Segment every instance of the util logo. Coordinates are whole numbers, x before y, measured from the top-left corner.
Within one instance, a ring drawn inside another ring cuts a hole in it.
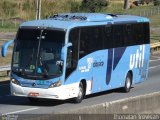
[[[131,54],[130,57],[130,69],[136,68],[140,68],[143,67],[144,63],[145,47],[145,45],[140,45],[140,47],[141,48],[137,49],[135,54]]]

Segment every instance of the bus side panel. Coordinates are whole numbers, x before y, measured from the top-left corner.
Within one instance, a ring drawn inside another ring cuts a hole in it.
[[[100,50],[87,55],[79,60],[77,68],[67,79],[65,83],[66,84],[70,84],[75,83],[79,84],[79,82],[83,79],[87,81],[87,89],[86,93],[89,94],[107,90],[116,88],[123,87],[125,83],[125,79],[128,72],[128,71],[132,71],[133,75],[133,84],[138,83],[144,81],[147,77],[148,72],[149,54],[149,46],[148,44],[146,45],[141,45],[131,46],[124,48],[117,48],[106,50]]]
[[[108,56],[107,50],[101,50],[94,52],[84,57],[79,60],[77,68],[66,80],[65,84],[79,83],[82,79],[86,80],[87,84],[87,89],[86,93],[88,94],[98,92],[105,90],[106,90],[106,75],[107,57],[105,56]]]
[[[147,79],[148,75],[149,60],[150,58],[149,59],[150,55],[150,45],[148,44],[144,44],[146,45],[140,45],[139,49],[137,49],[135,54],[133,54],[132,53],[132,58],[133,56],[134,55],[135,55],[135,62],[133,62],[133,58],[132,59],[130,63],[130,70],[132,67],[133,71],[135,71],[135,77],[132,79],[134,80],[133,83],[134,84],[142,82]]]
[[[133,84],[141,82],[147,79],[148,72],[149,54],[150,48],[149,50],[149,45],[136,45],[138,46],[133,46],[127,47],[124,53],[115,69],[112,69],[112,73],[111,80],[110,85],[109,83],[110,88],[114,88],[123,87],[125,83],[125,79],[128,72],[128,71],[132,71],[133,77]],[[118,59],[117,58],[117,56],[120,57],[119,55],[114,52],[114,60]],[[118,48],[119,50],[122,48]]]

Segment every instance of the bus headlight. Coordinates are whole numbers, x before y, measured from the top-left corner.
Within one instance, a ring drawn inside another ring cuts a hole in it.
[[[51,88],[58,87],[62,85],[62,81],[60,80],[56,82],[51,84],[49,88]]]
[[[17,80],[12,78],[11,81],[13,83],[17,85],[20,85],[20,82]]]

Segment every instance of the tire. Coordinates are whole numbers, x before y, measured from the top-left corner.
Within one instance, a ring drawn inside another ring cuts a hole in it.
[[[82,82],[80,82],[79,87],[79,92],[77,97],[75,98],[74,99],[74,103],[81,103],[84,97],[84,84],[83,86]]]
[[[32,103],[36,103],[40,100],[37,98],[36,98],[28,97],[28,100]]]
[[[130,73],[128,73],[125,80],[125,86],[123,88],[123,92],[127,93],[130,92],[131,87],[132,83],[132,78]]]

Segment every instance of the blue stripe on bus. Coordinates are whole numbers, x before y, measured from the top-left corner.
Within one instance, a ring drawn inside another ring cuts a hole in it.
[[[114,70],[117,66],[124,53],[126,49],[126,47],[124,47],[122,48],[109,49],[108,52],[108,60],[107,64],[108,68],[107,66],[107,71],[106,76],[107,74],[106,79],[106,84],[108,85],[110,82],[111,78],[112,70]],[[114,58],[113,56],[114,54]]]
[[[107,86],[109,84],[111,79],[112,66],[113,62],[112,64],[113,60],[113,47],[112,49],[108,49],[108,57],[107,68],[107,72],[106,76],[107,74],[106,82]]]
[[[113,71],[117,66],[124,53],[126,49],[126,47],[121,47],[123,48],[115,48],[114,51],[114,58]]]

